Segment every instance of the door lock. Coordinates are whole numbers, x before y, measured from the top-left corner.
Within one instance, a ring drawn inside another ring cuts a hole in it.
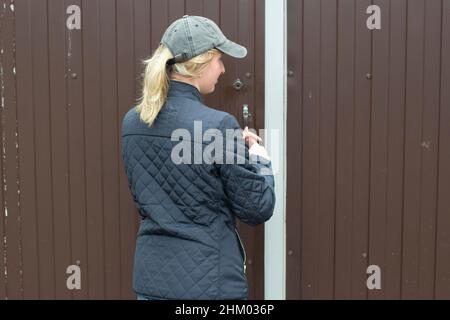
[[[238,77],[238,80],[237,78],[233,84],[233,88],[238,91],[241,90],[244,85],[244,84]]]

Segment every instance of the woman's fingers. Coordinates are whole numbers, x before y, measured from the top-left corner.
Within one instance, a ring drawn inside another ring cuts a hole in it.
[[[243,132],[243,137],[244,139],[250,137],[254,138],[255,139],[260,142],[264,141],[259,136],[252,132],[248,130],[248,126],[247,128],[246,126]]]
[[[249,136],[250,136],[261,142],[263,141],[262,138],[261,138],[257,135],[251,132],[249,132]]]
[[[243,131],[242,134],[243,138],[248,145],[250,148],[253,144],[264,141],[259,136],[249,130],[247,126],[246,126]]]

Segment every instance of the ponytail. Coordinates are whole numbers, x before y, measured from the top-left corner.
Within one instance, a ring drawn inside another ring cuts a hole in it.
[[[145,68],[142,92],[142,95],[139,103],[136,108],[137,111],[140,115],[141,120],[151,126],[155,120],[165,102],[168,93],[169,79],[166,65],[167,61],[173,57],[169,50],[164,45],[160,45],[156,50],[150,59],[144,61]]]

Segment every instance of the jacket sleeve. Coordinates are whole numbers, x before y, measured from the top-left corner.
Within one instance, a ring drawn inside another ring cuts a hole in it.
[[[258,156],[249,156],[248,149],[242,136],[242,130],[234,116],[229,114],[221,121],[220,128],[224,138],[224,153],[223,162],[218,165],[218,169],[230,207],[234,215],[238,217],[241,221],[249,225],[254,226],[262,223],[268,220],[273,214],[275,202],[274,183],[271,162]],[[234,137],[231,132],[235,133]]]

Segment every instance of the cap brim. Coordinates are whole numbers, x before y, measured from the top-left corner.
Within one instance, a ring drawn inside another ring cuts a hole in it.
[[[247,49],[244,47],[230,40],[227,40],[227,41],[220,45],[216,47],[218,49],[226,54],[231,56],[235,58],[242,58],[246,57],[247,53]]]

